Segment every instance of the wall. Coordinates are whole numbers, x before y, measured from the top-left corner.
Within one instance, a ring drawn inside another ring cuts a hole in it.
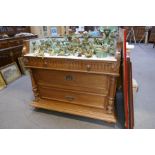
[[[47,26],[45,29],[47,28],[47,31],[45,31],[43,30],[43,26],[31,26],[31,33],[36,34],[37,34],[39,38],[48,37],[52,36],[51,35],[51,31],[50,33],[51,29],[51,26]],[[57,30],[59,35],[62,36],[65,34],[65,30],[67,35],[68,33],[69,26],[68,28],[68,26],[64,27],[66,26],[57,26]]]

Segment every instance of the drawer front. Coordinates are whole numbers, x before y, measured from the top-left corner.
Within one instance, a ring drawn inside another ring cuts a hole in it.
[[[39,93],[41,98],[56,100],[61,101],[67,102],[75,104],[83,105],[91,107],[101,108],[104,109],[106,104],[106,98],[107,97],[93,94],[84,93],[72,91],[57,89],[55,89],[47,87],[39,87]]]
[[[34,68],[33,73],[35,78],[38,84],[38,85],[55,87],[74,90],[79,90],[87,92],[97,93],[106,94],[108,93],[109,84],[109,80],[108,76],[104,75],[96,74],[85,73],[75,72],[62,71],[46,70],[42,69],[36,70]]]
[[[61,70],[76,71],[93,73],[106,74],[116,76],[120,75],[119,74],[119,61],[115,60],[111,61],[105,61],[99,60],[101,61],[88,59],[87,60],[73,59],[55,58],[45,58],[37,57],[25,56],[24,59],[25,66],[31,68],[43,68],[50,69]]]

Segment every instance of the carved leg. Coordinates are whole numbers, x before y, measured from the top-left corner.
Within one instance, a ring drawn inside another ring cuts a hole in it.
[[[109,92],[108,103],[106,109],[107,109],[107,113],[111,114],[114,113],[114,102],[116,90],[116,78],[115,77],[111,77],[110,80],[110,88]]]
[[[35,101],[38,101],[39,99],[39,95],[36,83],[31,69],[29,70],[30,74],[32,83],[32,89],[35,97]]]

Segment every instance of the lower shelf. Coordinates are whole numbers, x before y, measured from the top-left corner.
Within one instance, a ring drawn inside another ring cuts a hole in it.
[[[105,114],[104,111],[105,110],[94,108],[78,105],[68,103],[64,102],[57,101],[51,100],[39,99],[38,101],[34,101],[32,104],[33,107],[46,109],[48,110],[52,110],[60,112],[72,114],[76,115],[83,116],[87,117],[101,120],[106,121],[112,123],[116,123],[116,119],[115,115],[109,114]]]

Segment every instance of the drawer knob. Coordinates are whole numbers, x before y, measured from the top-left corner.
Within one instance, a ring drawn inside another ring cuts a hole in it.
[[[69,101],[73,101],[75,98],[72,96],[65,96],[65,99]]]
[[[47,65],[49,63],[46,61],[44,61],[44,65]]]
[[[89,70],[90,72],[91,66],[91,65],[87,65],[86,67],[88,72]]]
[[[71,75],[66,75],[65,78],[65,80],[70,81],[74,80],[73,79],[73,76]]]

